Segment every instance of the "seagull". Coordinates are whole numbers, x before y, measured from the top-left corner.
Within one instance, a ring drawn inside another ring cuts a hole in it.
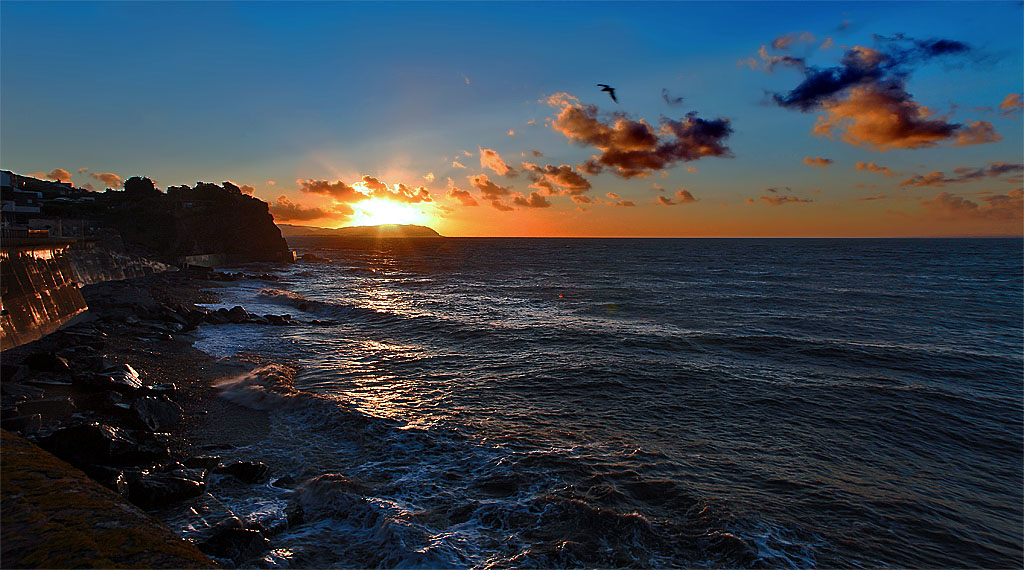
[[[597,86],[602,87],[601,92],[608,92],[614,102],[618,103],[617,99],[615,95],[615,89],[605,84],[597,84]]]

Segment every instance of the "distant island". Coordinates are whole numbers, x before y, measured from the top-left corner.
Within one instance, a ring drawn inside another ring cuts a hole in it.
[[[387,224],[372,226],[357,226],[338,228],[327,228],[308,226],[300,226],[277,223],[283,237],[342,237],[371,238],[438,238],[443,237],[434,230],[426,226],[412,225]]]

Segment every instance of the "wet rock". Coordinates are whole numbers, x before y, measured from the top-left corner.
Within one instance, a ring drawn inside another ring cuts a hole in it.
[[[276,487],[288,489],[294,488],[296,484],[296,480],[290,475],[286,475],[273,481],[272,485]]]
[[[155,395],[164,396],[169,398],[173,398],[177,395],[178,387],[175,383],[163,383],[143,388],[146,392]]]
[[[39,433],[42,427],[42,417],[39,413],[29,415],[5,416],[0,421],[0,426],[5,430],[24,436],[33,435]]]
[[[122,469],[99,465],[90,465],[83,469],[93,480],[127,498],[129,493],[128,481],[129,477]]]
[[[2,383],[0,383],[0,392],[7,393],[3,389],[5,384],[9,385],[13,382],[17,382],[25,378],[30,373],[28,367],[20,365],[4,363],[5,364],[0,364],[0,379],[2,379]]]
[[[146,459],[148,454],[124,429],[96,423],[66,427],[58,430],[40,442],[41,446],[63,459],[77,466],[92,464],[118,465],[131,464],[140,459]]]
[[[161,507],[193,497],[201,495],[205,492],[207,471],[203,469],[190,469],[185,468],[164,472],[145,471],[128,482],[128,497],[131,502],[144,509],[152,509]]]
[[[215,469],[220,463],[220,457],[211,455],[201,455],[187,458],[184,462],[185,467],[196,468]]]
[[[29,400],[18,404],[17,409],[19,414],[29,415],[40,414],[50,416],[61,416],[68,415],[75,411],[75,405],[73,399],[66,397],[56,397],[33,400]]]
[[[111,389],[116,390],[122,393],[132,393],[142,388],[142,381],[137,371],[128,364],[119,364],[101,371],[97,374],[82,377],[86,385],[93,388],[104,389]]]
[[[236,306],[229,310],[227,316],[230,322],[237,324],[245,322],[250,316],[242,306]]]
[[[265,317],[270,325],[279,326],[284,326],[292,324],[290,314],[280,315],[276,315],[268,314],[263,316]]]
[[[65,372],[70,371],[70,367],[66,359],[53,353],[35,353],[25,358],[24,364],[36,370],[51,372]]]
[[[212,556],[229,559],[237,564],[255,556],[266,549],[270,541],[257,530],[229,526],[225,526],[207,540],[197,544],[198,548],[203,552]]]
[[[237,462],[214,469],[214,473],[229,475],[248,483],[257,483],[265,481],[269,478],[269,467],[265,464],[261,462],[238,461]]]
[[[183,414],[182,408],[165,396],[144,396],[133,401],[131,407],[139,421],[154,431],[162,431],[175,425],[181,421]]]
[[[205,321],[210,324],[228,324],[230,321],[226,314],[223,314],[219,312],[211,312],[205,316]]]

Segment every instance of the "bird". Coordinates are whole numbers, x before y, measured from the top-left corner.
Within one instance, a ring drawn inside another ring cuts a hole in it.
[[[601,92],[608,92],[610,96],[614,102],[618,103],[617,99],[615,95],[615,89],[605,84],[597,84],[597,86],[602,87]]]

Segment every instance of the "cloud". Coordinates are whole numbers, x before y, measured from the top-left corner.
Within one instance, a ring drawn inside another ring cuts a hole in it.
[[[267,185],[272,186],[276,185],[276,181],[272,180],[267,180],[266,183]]]
[[[664,196],[657,196],[656,203],[660,205],[666,206],[677,205],[672,200]]]
[[[537,122],[536,119],[531,119],[526,122],[527,125],[536,125]]]
[[[514,210],[514,208],[503,203],[499,200],[493,200],[491,203],[492,207],[500,211],[508,212]]]
[[[463,156],[468,157],[474,156],[472,152],[465,150],[460,151],[462,152]]]
[[[82,167],[76,170],[79,175],[89,171],[91,169],[88,167]]]
[[[466,85],[470,85],[471,84],[470,80],[466,74],[465,73],[461,73],[461,75],[464,80]]]
[[[502,197],[510,195],[510,190],[496,184],[488,179],[487,174],[481,174],[477,175],[472,175],[467,177],[474,188],[481,192],[482,197],[486,200],[497,200]]]
[[[478,202],[474,199],[469,191],[463,190],[453,187],[447,191],[447,198],[458,200],[462,206],[478,206]]]
[[[822,50],[826,50],[830,49],[834,46],[834,42],[832,37],[826,37],[819,47]]]
[[[504,162],[496,150],[490,149],[480,148],[480,164],[481,168],[488,168],[500,175],[508,177],[515,177],[518,173]]]
[[[635,203],[633,201],[620,199],[620,197],[615,193],[609,192],[605,194],[608,200],[603,200],[599,198],[597,200],[612,206],[625,207],[635,207]]]
[[[99,173],[91,172],[89,176],[104,183],[107,187],[114,188],[122,186],[123,182],[122,178],[117,174],[110,172]]]
[[[509,129],[508,133],[508,136],[515,136],[516,133],[515,133],[514,129]]]
[[[250,185],[241,184],[243,185],[236,184],[231,181],[224,181],[223,186],[227,188],[233,187],[238,189],[239,192],[249,195],[253,195],[256,189]]]
[[[276,202],[270,205],[270,211],[273,215],[276,221],[307,221],[315,219],[334,217],[334,213],[319,207],[309,207],[294,203],[288,199],[284,194],[278,198]],[[349,208],[349,214],[351,214],[351,208]]]
[[[572,201],[578,204],[589,204],[594,201],[588,196],[584,195],[574,195],[570,197]]]
[[[780,107],[807,112],[824,111],[813,131],[815,135],[832,137],[837,131],[844,142],[883,151],[900,148],[919,148],[935,146],[940,141],[952,138],[957,146],[988,143],[1001,139],[990,123],[983,121],[962,125],[934,115],[929,109],[916,102],[906,90],[905,83],[914,67],[933,59],[969,55],[973,52],[968,45],[954,40],[942,39],[917,40],[899,35],[891,38],[875,35],[877,48],[855,46],[845,51],[838,66],[822,68],[807,65],[803,59],[761,54],[765,70],[770,71],[776,64],[799,68],[804,75],[803,81],[787,93],[772,93],[772,101]]]
[[[59,168],[55,168],[45,175],[46,178],[54,180],[61,182],[70,182],[71,178],[71,174],[67,170]]]
[[[955,220],[960,219],[982,219],[1005,220],[1021,219],[1024,208],[1024,190],[1016,189],[1004,194],[990,195],[981,199],[987,204],[983,206],[972,201],[944,192],[939,193],[931,200],[920,201],[921,206],[930,214],[941,219]]]
[[[856,163],[856,170],[861,171],[877,172],[887,177],[894,177],[895,174],[889,167],[877,165],[874,161],[870,162],[865,162],[861,161]]]
[[[686,188],[679,188],[674,194],[676,200],[674,201],[664,196],[658,196],[656,203],[660,205],[667,206],[690,203],[698,201]]]
[[[733,156],[724,142],[732,132],[729,120],[722,118],[708,121],[691,112],[678,121],[661,117],[658,130],[643,120],[632,120],[623,113],[614,113],[608,123],[597,118],[598,108],[593,105],[584,105],[575,97],[566,93],[559,93],[546,99],[548,104],[560,109],[552,124],[553,129],[573,142],[598,148],[602,153],[593,157],[587,168],[580,169],[589,173],[598,165],[609,168],[622,178],[642,177],[673,166],[679,162],[687,162],[710,156],[726,157]]]
[[[428,172],[427,174],[422,177],[428,182],[432,182],[435,180],[435,176],[433,172]]]
[[[831,159],[819,157],[806,157],[802,160],[805,165],[827,169],[828,166],[835,162]]]
[[[401,183],[399,183],[392,189],[381,190],[374,193],[374,197],[387,199],[398,202],[412,203],[433,202],[429,190],[422,186],[414,188]]]
[[[467,167],[459,162],[458,160],[453,160],[452,165],[452,167],[457,168],[463,169],[467,169]]]
[[[1024,102],[1022,102],[1022,95],[1018,93],[1010,93],[1002,101],[999,106],[1000,111],[1003,115],[1008,116],[1019,114],[1024,107]]]
[[[369,195],[339,180],[334,182],[330,182],[326,180],[305,180],[299,179],[296,181],[300,186],[302,192],[318,194],[330,196],[336,201],[346,203],[363,201],[369,199]]]
[[[857,198],[856,201],[872,201],[876,200],[885,199],[887,196],[883,194],[879,194],[881,195],[872,196]]]
[[[672,106],[677,106],[682,104],[684,98],[680,96],[671,96],[669,90],[666,88],[662,88],[661,94],[664,101],[668,104]]]
[[[986,178],[997,178],[1001,176],[1019,174],[1024,172],[1024,164],[1016,164],[1000,162],[990,162],[987,167],[959,167],[954,169],[952,175],[948,176],[942,172],[937,171],[922,175],[917,174],[900,182],[898,186],[923,187],[941,187],[947,184],[958,184]]]
[[[792,32],[777,37],[771,42],[771,47],[776,50],[782,50],[787,49],[792,45],[798,42],[803,43],[811,43],[815,42],[815,36],[809,32],[805,31],[803,32]]]
[[[591,188],[591,183],[581,175],[573,170],[572,166],[563,164],[558,166],[548,165],[541,167],[533,163],[523,162],[521,166],[533,183],[529,187],[544,191],[549,195],[558,195],[562,194],[577,195],[585,192]]]
[[[85,189],[90,191],[94,191],[95,190],[94,186],[90,183],[87,183],[81,186],[81,187]]]
[[[521,196],[515,196],[513,199],[513,204],[523,207],[534,208],[546,208],[551,206],[550,202],[543,196],[537,192],[531,192],[531,193],[528,199]]]
[[[787,195],[771,194],[773,195],[763,195],[759,196],[760,200],[772,206],[780,206],[789,203],[809,203],[813,201],[809,199],[802,199]],[[751,198],[747,203],[753,203]]]
[[[541,151],[534,149],[530,151],[533,157],[538,158],[543,157],[544,155]]]
[[[736,62],[741,66],[745,65],[752,70],[763,68],[765,72],[772,73],[777,66],[792,67],[803,69],[806,64],[804,59],[788,55],[772,55],[768,53],[768,47],[762,44],[757,53],[759,60],[752,57]]]

